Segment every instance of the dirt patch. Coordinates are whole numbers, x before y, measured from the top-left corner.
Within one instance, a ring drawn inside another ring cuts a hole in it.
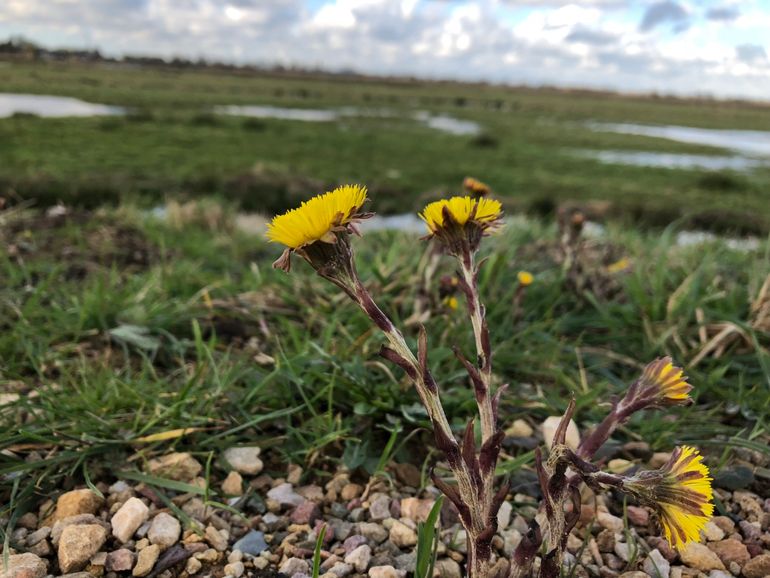
[[[161,251],[150,242],[141,230],[131,224],[121,223],[110,217],[93,212],[81,210],[74,211],[60,207],[55,207],[44,213],[22,213],[8,217],[6,225],[0,231],[0,242],[6,249],[8,255],[20,263],[40,261],[63,267],[65,279],[81,279],[98,269],[113,267],[131,272],[145,269],[162,257]]]

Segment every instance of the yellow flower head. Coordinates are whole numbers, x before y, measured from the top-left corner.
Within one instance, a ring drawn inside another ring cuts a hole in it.
[[[470,194],[479,197],[488,195],[491,191],[490,187],[486,184],[474,178],[469,176],[464,179],[463,184],[464,189]]]
[[[641,472],[626,482],[624,486],[656,510],[666,538],[673,547],[678,548],[689,542],[699,540],[699,533],[713,515],[713,493],[709,471],[697,449],[687,446],[675,448],[668,463],[659,470]]]
[[[631,266],[631,262],[627,257],[623,257],[607,266],[607,271],[611,274],[619,273],[628,270]]]
[[[449,199],[444,199],[428,204],[419,216],[426,224],[431,234],[436,234],[443,228],[453,224],[464,226],[469,222],[488,226],[498,221],[501,217],[502,207],[499,201],[491,199],[474,199],[469,196],[460,197],[456,196]]]
[[[457,298],[456,297],[452,295],[452,296],[445,297],[444,302],[447,307],[452,310],[457,310],[459,306],[459,302]]]
[[[664,357],[656,360],[647,365],[641,377],[635,386],[638,390],[638,399],[649,399],[651,405],[682,405],[690,402],[689,393],[692,389],[682,369],[673,365],[671,357]]]
[[[319,241],[330,243],[335,242],[335,233],[342,230],[356,219],[365,217],[359,212],[367,197],[366,187],[355,185],[345,185],[323,194],[314,197],[304,202],[297,208],[275,217],[268,226],[267,237],[271,242],[277,242],[287,246],[290,250],[296,250]]]
[[[444,244],[451,254],[460,254],[466,250],[475,251],[478,247],[481,237],[485,235],[489,229],[493,229],[500,225],[502,214],[502,207],[499,201],[486,198],[475,199],[469,196],[458,196],[428,204],[418,216],[425,222],[429,232],[428,238],[435,237]]]
[[[521,286],[526,287],[532,284],[534,280],[534,276],[530,272],[526,271],[519,271],[517,275],[518,282]]]

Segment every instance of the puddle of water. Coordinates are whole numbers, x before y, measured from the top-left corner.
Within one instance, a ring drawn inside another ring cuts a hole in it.
[[[692,144],[704,145],[729,149],[750,156],[770,156],[770,132],[763,131],[708,129],[671,125],[661,126],[643,125],[628,123],[606,123],[592,122],[587,125],[594,130],[661,138]]]
[[[215,112],[223,114],[261,118],[270,118],[286,120],[292,120],[308,122],[330,122],[338,120],[339,116],[338,111],[333,110],[288,108],[280,107],[253,105],[242,106],[232,105],[225,106],[215,106]]]
[[[659,153],[639,151],[579,151],[578,155],[597,159],[604,163],[659,167],[677,169],[684,169],[693,168],[709,170],[724,170],[747,171],[759,167],[768,165],[767,161],[739,156],[716,156],[669,153]]]
[[[425,223],[414,213],[407,213],[396,215],[377,215],[360,223],[359,228],[365,232],[369,232],[387,230],[420,234],[427,234]]]
[[[420,111],[413,116],[419,121],[431,128],[455,135],[462,136],[473,136],[481,133],[481,128],[478,123],[471,121],[458,119],[444,115],[434,116],[424,111]]]
[[[250,105],[246,106],[228,105],[215,107],[215,112],[228,115],[301,121],[308,122],[331,122],[346,118],[364,117],[371,118],[398,118],[398,114],[388,109],[345,107],[337,109],[310,109],[288,108],[265,105]],[[463,120],[443,115],[432,115],[424,110],[413,115],[414,119],[433,129],[459,136],[475,135],[481,133],[481,128],[479,124],[472,121]]]
[[[721,241],[727,247],[737,251],[748,252],[757,250],[761,247],[762,243],[760,239],[756,237],[739,238],[725,237],[721,237],[709,232],[701,231],[680,231],[676,237],[676,245],[683,247],[696,246],[717,241]]]
[[[0,93],[0,118],[10,117],[17,113],[26,113],[48,118],[59,117],[85,117],[123,114],[125,110],[120,107],[97,104],[91,103],[74,98],[42,95]]]

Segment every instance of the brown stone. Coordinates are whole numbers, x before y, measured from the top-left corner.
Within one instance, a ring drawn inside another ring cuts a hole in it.
[[[101,525],[95,524],[75,525],[67,526],[63,531],[59,540],[58,551],[58,559],[61,572],[65,574],[82,569],[91,557],[97,553],[107,539],[107,532]]]
[[[145,548],[138,553],[136,564],[133,569],[132,574],[135,577],[141,577],[145,576],[151,572],[160,554],[160,547],[154,544]]]
[[[222,483],[222,490],[225,495],[230,496],[241,496],[243,493],[243,479],[240,473],[232,469]]]
[[[627,508],[627,512],[628,518],[633,525],[640,527],[646,527],[649,521],[649,512],[646,508],[630,505]]]
[[[401,463],[399,464],[395,464],[394,467],[397,479],[406,485],[415,488],[420,488],[422,478],[420,469],[410,463]]]
[[[105,567],[108,572],[123,572],[131,570],[133,568],[135,560],[135,554],[126,548],[122,548],[108,553],[106,560]]]
[[[427,519],[434,504],[434,500],[426,499],[420,499],[411,497],[402,499],[400,504],[402,517],[410,519],[416,522],[425,522]]]
[[[717,542],[708,543],[708,548],[715,552],[722,562],[727,566],[732,562],[736,562],[742,566],[748,561],[751,557],[747,548],[743,543],[735,539],[728,539]]]
[[[349,483],[342,488],[340,496],[345,501],[349,501],[360,496],[363,492],[363,488],[361,485],[353,483]]]
[[[728,535],[735,530],[735,524],[729,517],[725,516],[715,516],[711,521],[724,532]]]
[[[596,543],[598,548],[600,552],[607,553],[614,552],[615,542],[615,538],[614,533],[610,530],[603,530],[596,536]]]
[[[196,478],[203,468],[201,464],[188,453],[175,452],[149,461],[147,465],[147,469],[148,473],[161,477],[178,481],[189,482]]]
[[[4,578],[43,578],[47,573],[47,566],[44,560],[33,554],[29,553],[10,555],[8,559],[8,567],[5,566],[4,556],[0,554],[0,575]]]
[[[703,544],[691,542],[681,548],[680,553],[681,560],[689,566],[702,571],[715,570],[725,570],[725,566],[716,554]]]
[[[743,573],[746,578],[765,578],[770,575],[770,554],[762,554],[752,559],[743,566]]]
[[[80,489],[64,493],[58,499],[56,503],[56,508],[54,516],[54,521],[82,514],[96,514],[102,506],[104,502],[102,498],[89,489]]]

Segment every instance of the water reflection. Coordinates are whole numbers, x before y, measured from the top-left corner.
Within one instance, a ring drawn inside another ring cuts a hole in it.
[[[42,117],[84,117],[123,114],[125,110],[120,107],[91,103],[74,98],[43,95],[0,93],[0,118],[10,117],[16,114],[30,114]]]
[[[709,170],[726,170],[745,171],[768,165],[768,161],[740,156],[717,156],[670,153],[659,153],[639,151],[579,151],[579,155],[596,159],[606,163],[642,166],[651,166],[676,169],[689,169],[693,168]]]
[[[588,124],[593,130],[662,138],[690,144],[696,144],[730,149],[748,156],[770,156],[770,132],[762,131],[711,129],[707,129],[672,125],[656,126],[627,123],[603,123],[596,122]]]
[[[278,107],[266,105],[229,105],[215,107],[215,113],[262,118],[269,118],[310,122],[331,122],[346,118],[364,117],[369,118],[400,118],[399,114],[394,111],[386,109],[372,108],[345,107],[337,109],[305,109]],[[411,117],[416,120],[433,129],[459,136],[480,134],[481,128],[478,123],[471,121],[458,119],[444,115],[433,115],[426,111],[419,111]]]

